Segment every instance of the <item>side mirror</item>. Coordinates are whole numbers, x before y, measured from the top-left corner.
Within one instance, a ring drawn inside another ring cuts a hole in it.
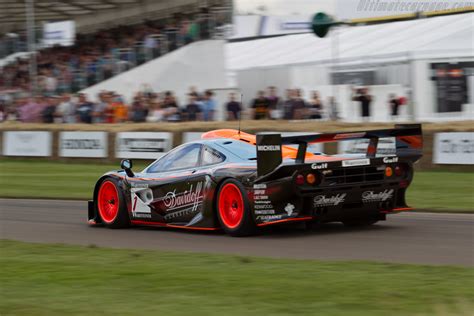
[[[131,170],[133,165],[132,162],[133,161],[129,159],[125,159],[123,160],[122,160],[120,165],[123,170],[125,170],[126,174],[130,177],[134,177],[135,176],[132,170]]]

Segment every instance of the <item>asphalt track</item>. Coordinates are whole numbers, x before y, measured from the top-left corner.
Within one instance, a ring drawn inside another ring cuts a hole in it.
[[[245,238],[232,238],[220,232],[201,232],[162,228],[136,228],[117,230],[88,226],[86,222],[86,202],[76,201],[0,199],[0,238],[31,242],[76,244],[81,245],[96,245],[101,247],[153,249],[231,254],[288,258],[330,260],[372,260],[386,262],[409,263],[440,265],[448,264],[468,266],[474,266],[474,214],[462,214],[406,213],[389,216],[387,221],[365,228],[349,229],[338,223],[323,225],[308,231],[300,225],[266,229],[262,235]]]

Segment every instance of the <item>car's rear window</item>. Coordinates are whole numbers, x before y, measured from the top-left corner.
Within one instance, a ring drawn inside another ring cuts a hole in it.
[[[247,143],[243,141],[226,139],[224,139],[221,141],[216,142],[217,145],[229,151],[242,159],[247,160],[252,160],[256,159],[256,148],[254,145]]]

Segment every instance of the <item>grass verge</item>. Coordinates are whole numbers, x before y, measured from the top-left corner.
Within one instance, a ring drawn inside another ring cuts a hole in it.
[[[0,161],[0,197],[27,198],[83,199],[91,198],[93,188],[98,177],[107,171],[117,169],[119,164],[76,163],[53,162],[29,160],[4,159]],[[408,204],[418,209],[446,212],[463,212],[474,213],[474,173],[449,172],[437,171],[421,171],[415,173],[414,183],[409,188],[407,198]],[[142,161],[133,168],[138,171],[146,166]]]
[[[361,262],[322,262],[306,260],[288,260],[201,254],[196,254],[56,245],[33,244],[2,240],[0,244],[2,253],[0,257],[0,279],[2,290],[0,296],[0,315],[83,315],[87,314],[138,315],[316,315],[469,315],[474,307],[473,268],[426,266]]]

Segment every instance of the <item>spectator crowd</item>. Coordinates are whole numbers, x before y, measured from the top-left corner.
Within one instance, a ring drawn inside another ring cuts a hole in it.
[[[73,93],[106,79],[184,45],[200,39],[206,39],[214,36],[216,29],[222,28],[226,17],[222,14],[217,14],[207,8],[201,8],[199,12],[191,14],[176,14],[172,17],[164,20],[148,21],[135,25],[119,26],[102,30],[91,34],[78,34],[74,45],[69,47],[56,46],[39,50],[36,55],[37,75],[34,79],[36,83],[36,92],[48,97],[56,94]],[[29,71],[30,58],[17,58],[15,61],[0,68],[0,89],[20,89],[24,91],[30,91],[32,84]]]
[[[149,86],[145,85],[133,97],[130,102],[126,102],[124,97],[113,91],[100,91],[95,101],[90,100],[86,94],[80,93],[76,94],[64,93],[60,95],[41,95],[34,97],[20,97],[10,100],[0,98],[0,121],[17,121],[33,123],[87,123],[162,122],[209,121],[216,120],[218,107],[222,107],[225,120],[251,119],[255,120],[270,119],[276,120],[281,119],[287,120],[320,119],[339,120],[336,104],[331,96],[324,103],[318,91],[311,91],[307,99],[303,97],[303,91],[299,89],[286,89],[285,97],[281,97],[275,87],[271,86],[264,90],[258,91],[256,96],[245,107],[241,103],[241,96],[235,92],[228,93],[227,100],[220,105],[217,100],[212,90],[199,91],[194,87],[190,87],[185,99],[180,102],[173,91],[166,91],[159,93],[153,91]],[[373,98],[370,94],[368,88],[353,89],[352,100],[360,103],[360,115],[364,121],[371,117],[371,105]],[[389,112],[392,118],[398,116],[400,106],[406,104],[406,98],[397,96],[391,93],[387,102]]]

